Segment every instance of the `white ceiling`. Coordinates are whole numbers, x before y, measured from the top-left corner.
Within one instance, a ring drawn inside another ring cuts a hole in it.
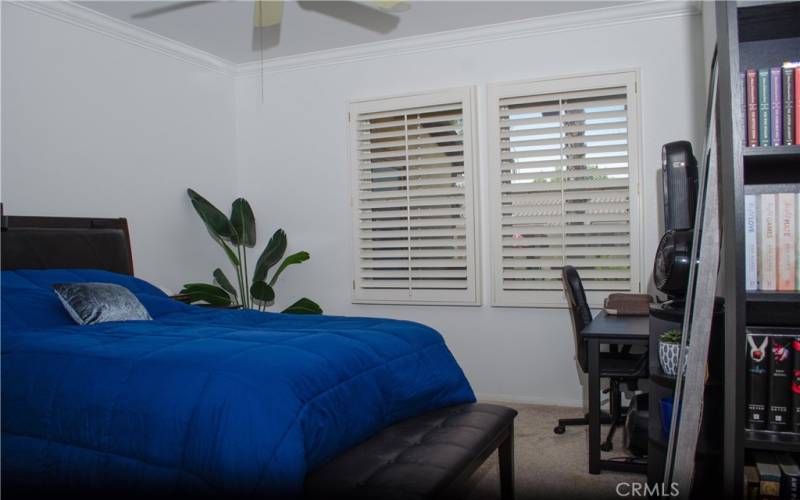
[[[286,1],[282,23],[278,26],[258,30],[253,28],[253,3],[249,1],[179,2],[149,1],[81,1],[81,5],[194,47],[236,63],[258,61],[262,44],[265,59],[482,25],[607,7],[629,2],[617,1],[423,1],[409,1],[407,11],[395,13],[380,11],[357,2],[341,1]]]

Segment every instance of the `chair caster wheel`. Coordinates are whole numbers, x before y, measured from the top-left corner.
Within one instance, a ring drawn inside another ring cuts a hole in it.
[[[566,429],[565,428],[564,426],[559,425],[554,428],[553,431],[556,434],[564,434]]]
[[[607,442],[603,442],[600,446],[600,449],[605,452],[611,451],[613,449],[613,445],[611,443]]]

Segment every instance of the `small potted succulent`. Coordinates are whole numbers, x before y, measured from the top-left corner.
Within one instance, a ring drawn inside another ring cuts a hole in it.
[[[672,329],[663,333],[659,338],[659,361],[664,374],[670,377],[675,377],[677,373],[678,360],[679,356],[682,337],[682,332],[678,329]]]

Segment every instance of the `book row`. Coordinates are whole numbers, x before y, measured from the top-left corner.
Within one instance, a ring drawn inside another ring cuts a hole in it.
[[[800,433],[800,329],[748,327],[746,337],[747,344],[746,349],[746,429]]]
[[[753,452],[753,465],[744,466],[744,476],[745,500],[793,500],[800,499],[800,468],[794,458],[788,453]]]
[[[781,67],[750,69],[740,75],[740,86],[742,94],[742,112],[744,127],[744,145],[748,147],[789,145],[800,144],[800,131],[797,126],[797,116],[800,111],[800,88],[797,84],[800,79],[800,63],[788,62]]]
[[[800,268],[798,264],[800,248],[800,192],[781,192],[777,193],[745,194],[745,290],[784,291],[793,291],[800,290]]]

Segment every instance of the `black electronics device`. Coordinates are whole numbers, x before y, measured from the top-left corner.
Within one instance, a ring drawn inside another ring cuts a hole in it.
[[[698,192],[698,177],[697,162],[692,152],[691,144],[687,141],[676,141],[663,145],[662,150],[662,184],[664,204],[664,221],[666,231],[659,244],[654,261],[653,276],[655,287],[673,299],[685,297],[688,284],[692,243]]]
[[[697,161],[693,154],[691,143],[687,141],[674,141],[662,146],[662,184],[664,203],[664,213],[665,231],[693,229],[694,225],[698,191],[698,174]]]
[[[662,237],[654,261],[653,278],[656,288],[672,298],[681,298],[685,296],[688,282],[693,234],[693,230],[668,230]]]
[[[630,453],[636,457],[646,457],[648,453],[648,438],[649,408],[648,393],[641,393],[635,395],[630,403],[626,417],[623,436],[623,443],[625,447]]]

